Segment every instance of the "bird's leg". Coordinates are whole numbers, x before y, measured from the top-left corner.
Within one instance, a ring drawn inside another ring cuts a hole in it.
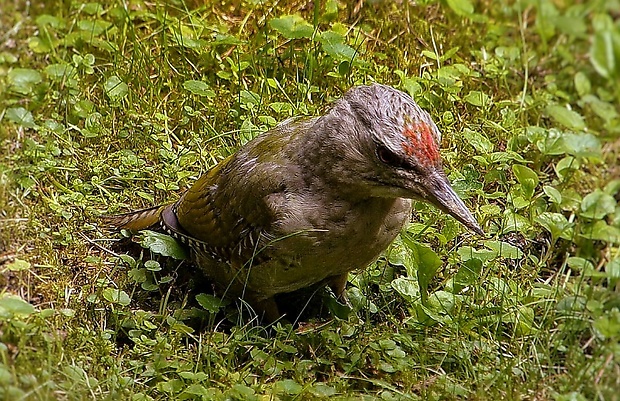
[[[254,301],[250,303],[254,310],[262,321],[267,324],[276,322],[278,320],[282,317],[274,297],[270,297],[263,300],[258,301]]]
[[[349,305],[348,299],[345,290],[348,279],[348,272],[340,275],[332,277],[328,279],[327,284],[332,291],[333,291],[336,296],[338,300],[347,305]]]

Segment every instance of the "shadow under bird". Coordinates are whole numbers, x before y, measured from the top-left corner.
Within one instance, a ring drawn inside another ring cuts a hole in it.
[[[281,317],[274,296],[318,284],[329,285],[338,297],[344,297],[348,273],[353,270],[365,268],[385,250],[409,220],[412,210],[412,200],[425,201],[448,213],[477,234],[484,233],[470,212],[452,188],[443,170],[439,150],[440,133],[429,114],[420,108],[409,95],[388,86],[375,84],[351,88],[325,115],[309,119],[289,119],[269,131],[258,136],[201,177],[175,203],[106,218],[114,227],[136,231],[149,228],[165,231],[189,247],[194,261],[207,277],[215,282],[222,294],[242,298],[270,322]]]

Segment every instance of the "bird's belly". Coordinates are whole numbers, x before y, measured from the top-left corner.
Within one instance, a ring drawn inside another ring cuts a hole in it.
[[[309,231],[297,230],[280,241],[274,241],[273,245],[265,250],[270,255],[266,261],[252,268],[247,276],[247,288],[254,289],[267,297],[280,293],[290,292],[319,283],[330,277],[338,276],[351,271],[365,268],[385,250],[398,234],[410,217],[411,203],[407,200],[400,200],[386,210],[386,215],[376,218],[376,210],[365,216],[362,210],[359,215],[350,217],[349,221],[337,222],[322,229],[314,229]]]
[[[197,251],[195,258],[200,268],[224,291],[229,295],[243,297],[249,295],[258,300],[265,299],[277,294],[290,292],[322,282],[328,278],[341,275],[353,270],[365,268],[385,250],[398,234],[410,216],[411,204],[409,200],[398,200],[395,204],[387,208],[383,216],[375,210],[365,216],[363,211],[340,222],[336,221],[318,229],[316,224],[311,225],[312,229],[291,228],[290,233],[284,232],[279,234],[252,259],[239,264],[214,261],[210,255]]]

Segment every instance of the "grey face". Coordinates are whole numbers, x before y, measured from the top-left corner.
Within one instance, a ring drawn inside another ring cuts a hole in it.
[[[409,95],[387,86],[375,84],[371,86],[361,86],[349,90],[341,101],[348,107],[353,118],[354,134],[357,139],[351,150],[353,159],[358,159],[351,171],[365,182],[371,196],[396,198],[400,197],[427,201],[456,218],[469,228],[481,235],[482,231],[469,211],[451,187],[443,170],[439,151],[440,133],[429,114],[420,108]]]

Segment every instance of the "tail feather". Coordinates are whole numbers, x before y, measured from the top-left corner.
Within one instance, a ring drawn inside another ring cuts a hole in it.
[[[102,220],[117,229],[125,229],[133,231],[137,231],[152,228],[158,224],[160,220],[160,215],[166,206],[167,205],[159,205],[153,207],[123,214],[107,216],[103,216]]]

